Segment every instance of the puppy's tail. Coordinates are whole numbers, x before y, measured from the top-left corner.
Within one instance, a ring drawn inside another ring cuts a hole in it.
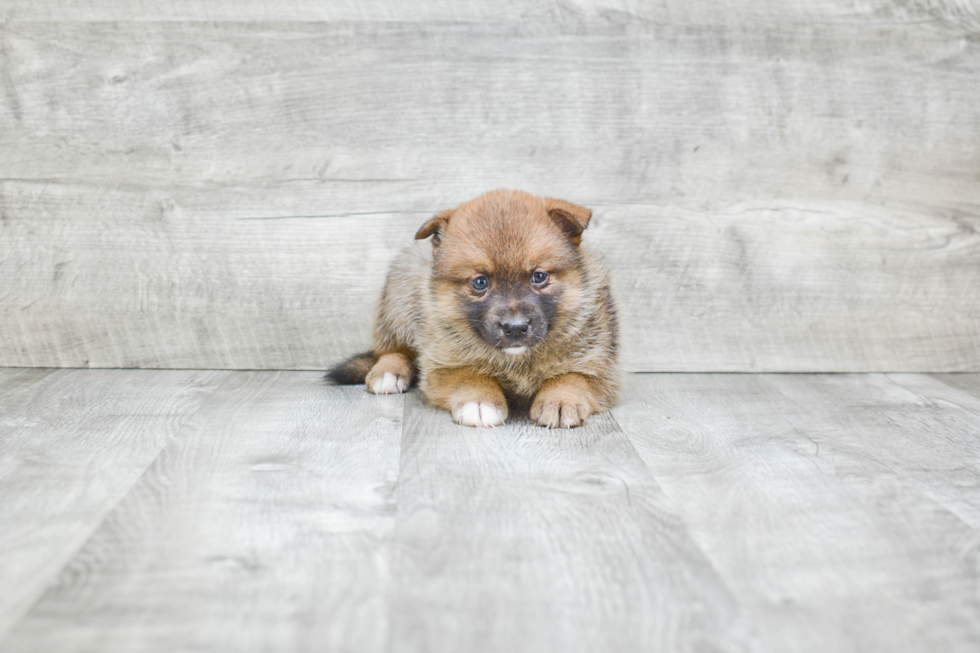
[[[369,372],[378,360],[372,352],[366,352],[354,356],[345,361],[338,364],[331,368],[324,376],[324,381],[339,385],[351,385],[364,383]]]

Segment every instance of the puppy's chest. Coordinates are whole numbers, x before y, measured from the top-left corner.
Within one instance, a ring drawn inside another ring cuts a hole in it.
[[[549,362],[511,367],[495,370],[494,376],[506,394],[515,397],[533,397],[544,383],[548,379],[561,373],[559,366]]]

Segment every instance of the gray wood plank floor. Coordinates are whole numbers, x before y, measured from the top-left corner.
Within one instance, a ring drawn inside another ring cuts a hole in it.
[[[622,405],[575,431],[546,431],[519,419],[499,429],[475,430],[456,426],[413,393],[377,398],[358,388],[327,387],[311,372],[0,369],[0,650],[9,651],[743,651],[976,651],[980,642],[980,375],[632,375]]]

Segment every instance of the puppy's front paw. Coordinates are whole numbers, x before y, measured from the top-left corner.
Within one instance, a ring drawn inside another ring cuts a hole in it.
[[[456,422],[463,425],[477,427],[494,427],[503,424],[506,418],[506,413],[496,406],[492,404],[479,402],[470,402],[464,404],[453,411],[453,417]]]
[[[530,411],[530,415],[537,425],[552,428],[572,428],[584,425],[591,412],[588,402],[569,398],[539,398],[535,400]]]
[[[590,415],[602,406],[597,402],[589,379],[581,374],[569,373],[548,380],[540,389],[531,406],[530,416],[538,425],[553,428],[572,428],[584,425]]]
[[[384,372],[382,376],[373,380],[369,387],[370,391],[375,394],[392,394],[403,393],[408,389],[409,385],[405,378],[394,374],[390,372]]]
[[[412,364],[404,355],[396,353],[382,355],[366,377],[366,384],[368,391],[377,394],[394,394],[406,392],[411,384],[413,372]]]

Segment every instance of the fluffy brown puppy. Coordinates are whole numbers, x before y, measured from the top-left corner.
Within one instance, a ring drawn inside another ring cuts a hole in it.
[[[423,243],[407,249],[393,262],[379,305],[373,335],[374,351],[354,357],[330,370],[326,378],[338,383],[364,383],[375,394],[404,393],[418,376],[419,386],[431,404],[449,411],[457,423],[473,426],[502,425],[512,409],[528,410],[535,423],[552,428],[581,426],[592,413],[604,411],[615,403],[621,379],[616,361],[618,329],[608,274],[601,263],[580,241],[592,215],[589,209],[560,200],[539,197],[520,191],[496,190],[434,216],[419,229],[415,239],[431,238],[431,247]]]

